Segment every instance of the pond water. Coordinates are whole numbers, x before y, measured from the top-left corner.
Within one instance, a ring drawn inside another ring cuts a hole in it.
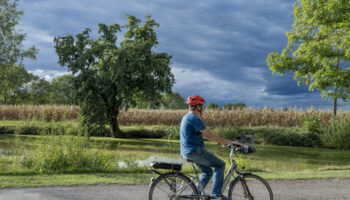
[[[249,171],[262,171],[266,172],[281,171],[295,171],[311,169],[318,169],[329,166],[350,166],[350,150],[341,150],[317,148],[309,148],[293,147],[279,146],[257,145],[257,152],[249,155],[237,155],[236,160],[240,166],[245,165]],[[116,151],[117,152],[124,157],[131,158],[138,166],[148,166],[151,162],[156,161],[183,163],[184,166],[191,165],[183,159],[180,154],[180,147],[178,141],[150,140],[139,140],[135,141],[121,141]],[[229,150],[213,143],[206,142],[205,147],[218,156],[223,160],[228,162]],[[120,166],[126,166],[126,163],[121,162]]]
[[[1,142],[0,140],[0,155],[8,155],[12,154],[12,150],[11,146],[7,143],[5,142]]]
[[[350,150],[343,150],[316,148],[308,148],[279,146],[257,145],[257,152],[249,155],[239,155],[236,160],[239,164],[247,167],[247,170],[251,170],[271,172],[278,171],[294,171],[310,169],[317,169],[329,166],[350,166]],[[123,139],[101,138],[91,138],[91,147],[103,150],[107,150],[109,154],[116,157],[116,162],[120,168],[125,167],[129,164],[134,164],[140,166],[147,166],[154,161],[181,163],[185,166],[191,165],[183,159],[180,154],[180,148],[179,141],[171,140],[143,139]],[[15,136],[8,136],[0,135],[0,154],[3,158],[10,156],[15,147]],[[227,161],[229,154],[229,149],[225,148],[213,143],[206,142],[205,147],[225,161]],[[34,140],[43,141],[40,137],[35,138],[36,137],[23,136],[24,139],[20,141],[19,145],[27,149],[35,147],[40,142],[34,142]]]
[[[187,164],[187,162],[181,157],[163,156],[157,155],[152,155],[145,159],[141,160],[137,160],[133,161],[133,163],[140,167],[143,167],[151,165],[149,164],[155,161],[161,162],[178,163],[183,163],[184,166],[188,165]],[[125,161],[119,161],[118,164],[119,168],[124,168],[128,167],[128,163]]]

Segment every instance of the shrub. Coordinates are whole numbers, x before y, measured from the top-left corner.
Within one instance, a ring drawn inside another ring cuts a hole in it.
[[[304,117],[302,117],[302,129],[306,132],[310,133],[314,133],[319,134],[321,131],[321,126],[322,122],[315,116],[306,117],[308,116]]]
[[[25,169],[40,173],[63,172],[77,172],[100,171],[104,171],[109,169],[109,162],[110,158],[103,151],[90,148],[88,140],[88,137],[84,136],[60,135],[48,135],[44,137],[44,141],[41,145],[37,145],[37,148],[33,151],[28,152],[23,150],[24,151],[19,162]]]
[[[78,123],[72,122],[52,122],[32,121],[21,121],[13,125],[5,125],[0,127],[0,134],[13,134],[13,133],[21,135],[30,135],[53,134],[60,134],[77,135],[81,132],[88,132],[90,136],[109,136],[109,131],[106,127],[98,129],[97,131],[94,129],[88,129],[79,125]]]
[[[350,120],[341,121],[339,120],[333,120],[330,125],[322,125],[321,128],[321,140],[323,144],[324,147],[334,148],[349,149],[350,149]]]
[[[242,135],[241,132],[242,132],[241,129],[235,126],[224,126],[222,127],[216,127],[212,129],[213,132],[219,136],[229,140],[233,140],[238,137]]]

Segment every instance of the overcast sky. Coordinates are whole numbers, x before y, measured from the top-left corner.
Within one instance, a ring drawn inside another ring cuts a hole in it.
[[[25,46],[35,45],[40,50],[37,61],[25,61],[27,70],[47,79],[67,73],[67,69],[58,65],[53,40],[54,36],[74,35],[88,28],[92,29],[93,33],[97,34],[97,23],[115,24],[124,25],[127,21],[125,14],[133,15],[144,21],[146,15],[150,14],[161,26],[156,30],[159,44],[154,50],[166,52],[173,56],[172,70],[176,81],[173,90],[178,92],[184,97],[194,94],[202,95],[209,102],[214,102],[219,104],[243,102],[252,107],[264,107],[262,106],[308,108],[312,105],[323,108],[329,108],[333,103],[329,100],[323,101],[317,92],[309,92],[306,86],[298,87],[296,81],[292,77],[272,75],[265,61],[269,52],[273,51],[280,52],[287,44],[286,32],[290,31],[293,20],[293,0],[196,0],[192,1],[184,0],[169,1],[165,0],[82,0],[20,0],[19,7],[24,10],[24,15],[21,21],[24,30],[27,34]],[[345,108],[348,104],[340,102],[340,108]]]

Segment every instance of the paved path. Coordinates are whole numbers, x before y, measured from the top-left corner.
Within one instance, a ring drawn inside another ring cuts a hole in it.
[[[41,187],[1,189],[0,192],[0,200],[147,200],[148,189],[148,185],[126,185],[112,184],[110,185],[78,186],[66,187]],[[324,179],[320,180],[301,180],[291,181],[287,180],[283,181],[269,181],[275,196],[274,199],[289,200],[317,200],[350,199],[350,179]]]

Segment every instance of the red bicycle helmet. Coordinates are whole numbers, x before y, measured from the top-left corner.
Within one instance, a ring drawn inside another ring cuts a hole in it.
[[[206,102],[203,97],[202,97],[198,95],[191,95],[193,96],[189,96],[187,99],[187,102],[186,103],[194,106],[198,104],[205,104]]]

